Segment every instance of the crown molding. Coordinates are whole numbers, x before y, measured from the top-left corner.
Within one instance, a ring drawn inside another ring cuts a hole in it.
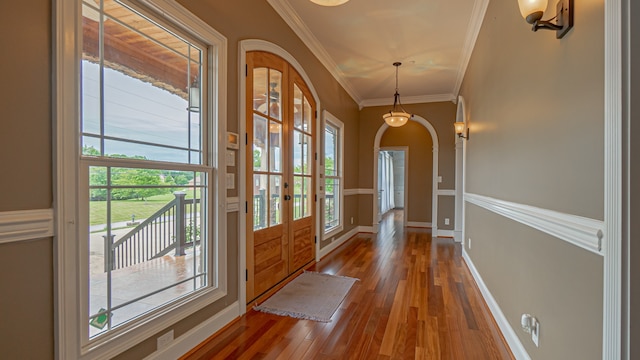
[[[460,59],[461,60],[458,68],[458,72],[452,93],[458,95],[474,48],[474,47],[481,28],[488,5],[490,0],[476,0],[473,7],[470,21]]]
[[[360,103],[361,100],[357,93],[350,83],[346,80],[346,76],[339,68],[317,38],[316,38],[297,13],[286,0],[266,0],[272,7],[290,27],[294,32],[305,44],[344,89],[352,98],[356,103]]]
[[[401,99],[403,105],[424,103],[443,102],[449,101],[454,102],[456,98],[454,94],[438,94],[434,95],[413,96],[405,97]],[[379,106],[389,106],[393,105],[393,96],[388,98],[374,99],[370,99],[364,100],[359,103],[360,108],[366,107]]]

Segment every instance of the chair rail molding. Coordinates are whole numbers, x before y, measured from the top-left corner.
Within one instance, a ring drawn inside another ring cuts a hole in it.
[[[603,241],[605,225],[603,221],[583,217],[579,216],[512,202],[497,199],[485,196],[465,192],[464,197],[465,201],[473,204],[546,233],[577,246],[600,255],[604,255],[602,239]]]
[[[53,237],[54,233],[54,213],[53,209],[37,209],[33,210],[10,211],[0,212],[0,244],[22,241]]]
[[[358,188],[354,188],[352,189],[344,189],[344,194],[345,196],[356,195],[373,195],[374,191],[373,189]]]

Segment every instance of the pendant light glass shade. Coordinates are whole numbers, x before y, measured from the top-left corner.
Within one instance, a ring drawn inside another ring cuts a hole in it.
[[[350,0],[309,0],[312,2],[319,5],[326,6],[336,6],[341,5],[349,1]]]
[[[393,108],[387,113],[383,114],[383,118],[388,125],[392,127],[398,127],[402,126],[407,123],[412,116],[412,114],[408,113],[402,106],[400,100],[400,96],[398,92],[398,68],[401,64],[399,61],[393,64],[396,68],[396,88],[395,90]]]
[[[399,127],[407,123],[409,119],[411,116],[411,114],[402,111],[398,112],[391,111],[388,113],[383,114],[383,118],[388,125],[392,127]]]

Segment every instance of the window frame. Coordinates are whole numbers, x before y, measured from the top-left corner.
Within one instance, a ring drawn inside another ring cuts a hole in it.
[[[323,240],[336,235],[344,230],[344,165],[344,123],[326,110],[323,113],[323,120],[322,139],[323,149],[322,165],[321,169],[322,173],[323,199],[321,215],[322,219]],[[337,201],[339,202],[338,207],[338,225],[325,230],[326,218],[325,213],[326,187],[326,182],[327,178],[333,178],[338,180],[338,190],[339,192]],[[325,137],[327,125],[337,130],[337,148],[336,161],[337,163],[335,176],[327,176],[325,167],[326,135]]]
[[[55,268],[55,345],[57,358],[112,358],[227,295],[226,211],[224,205],[226,168],[222,166],[226,145],[226,97],[227,71],[227,38],[172,0],[139,0],[131,4],[162,24],[188,34],[207,46],[205,50],[208,60],[206,73],[208,86],[202,105],[210,109],[203,116],[203,126],[208,144],[203,144],[204,157],[209,159],[205,165],[210,176],[208,189],[210,205],[209,223],[211,230],[209,240],[209,284],[204,288],[161,307],[124,326],[86,342],[81,341],[87,330],[82,321],[82,311],[88,311],[88,284],[82,284],[83,274],[88,265],[88,257],[80,255],[88,245],[83,245],[80,216],[89,206],[79,201],[83,182],[88,180],[80,165],[80,150],[82,35],[82,2],[74,0],[59,0],[54,3],[54,134],[54,207],[56,214],[56,228],[54,236]],[[158,167],[181,167],[177,164],[158,162]]]

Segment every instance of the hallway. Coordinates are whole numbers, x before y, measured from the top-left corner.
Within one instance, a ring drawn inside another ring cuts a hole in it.
[[[478,289],[461,256],[461,246],[448,238],[432,238],[429,229],[402,228],[402,211],[391,211],[381,220],[379,234],[360,234],[308,270],[352,277],[359,279],[332,318],[332,322],[324,323],[277,316],[251,311],[217,335],[190,352],[184,359],[376,359],[506,359],[513,358]]]

